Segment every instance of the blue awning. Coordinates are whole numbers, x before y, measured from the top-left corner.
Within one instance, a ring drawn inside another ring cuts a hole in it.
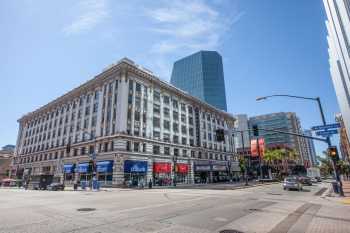
[[[110,173],[113,172],[113,161],[109,160],[107,161],[100,161],[96,163],[97,167],[97,172],[102,173],[102,172],[106,172]]]
[[[139,161],[128,160],[124,161],[124,172],[127,173],[138,172],[142,173],[146,173],[147,171],[147,161]]]
[[[72,164],[65,164],[64,167],[64,173],[73,173],[74,171],[74,165]]]
[[[89,164],[87,163],[80,163],[78,166],[78,172],[81,173],[87,173],[88,172],[88,168]]]

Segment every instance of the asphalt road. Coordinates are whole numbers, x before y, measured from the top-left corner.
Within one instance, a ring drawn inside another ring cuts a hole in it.
[[[14,189],[0,189],[0,232],[13,233],[50,233],[87,232],[91,233],[114,232],[153,232],[170,233],[189,232],[194,233],[219,232],[225,230],[236,230],[241,232],[296,233],[307,232],[350,233],[350,207],[315,194],[324,187],[324,183],[305,188],[304,192],[292,191],[284,191],[279,183],[270,185],[233,190],[203,189],[163,189],[141,190],[115,189],[97,192],[85,191],[67,191],[61,192],[39,191],[30,191]],[[87,207],[89,211],[83,211]]]

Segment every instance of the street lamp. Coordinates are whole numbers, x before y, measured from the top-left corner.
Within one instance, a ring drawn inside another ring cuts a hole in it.
[[[283,94],[274,94],[276,95],[272,95],[264,96],[256,98],[256,102],[257,101],[265,100],[272,97],[284,97],[301,99],[308,100],[316,101],[317,102],[321,117],[323,125],[326,125],[326,122],[323,110],[320,99],[320,97],[307,97],[291,95]],[[338,171],[337,166],[334,160],[332,158],[332,162],[335,175],[336,179],[339,184],[340,194],[342,196],[344,196],[341,179]],[[332,146],[331,143],[329,135],[326,139],[329,148],[330,147]]]
[[[90,138],[90,140],[93,139],[94,141],[94,147],[93,152],[92,150],[90,155],[90,148],[87,150],[89,150],[88,152],[90,157],[90,161],[92,161],[92,175],[91,180],[92,178],[91,186],[91,190],[93,187],[93,183],[96,178],[96,159],[97,143],[97,139],[95,135],[92,135],[92,134],[85,131],[83,131],[83,137],[86,133]]]
[[[177,164],[177,154],[176,156],[174,152],[173,161],[173,171],[174,173],[173,184],[175,188],[176,184],[177,174],[175,173],[177,173],[176,169],[177,170],[176,168]]]

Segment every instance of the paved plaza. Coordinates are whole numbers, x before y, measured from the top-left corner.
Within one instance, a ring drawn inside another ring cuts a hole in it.
[[[183,232],[200,233],[219,232],[225,230],[235,230],[241,232],[299,233],[303,232],[314,233],[318,232],[331,233],[350,233],[350,205],[343,204],[337,198],[325,197],[322,193],[326,184],[319,184],[307,187],[302,192],[292,191],[284,191],[279,184],[267,185],[234,190],[204,189],[146,189],[142,190],[126,189],[109,189],[98,192],[84,191],[67,191],[61,192],[39,191],[33,191],[18,189],[0,189],[0,233],[72,233],[141,232],[176,233]]]

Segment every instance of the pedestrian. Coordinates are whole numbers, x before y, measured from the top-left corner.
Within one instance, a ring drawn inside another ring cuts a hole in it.
[[[149,189],[152,189],[152,180],[150,178],[148,185]]]

